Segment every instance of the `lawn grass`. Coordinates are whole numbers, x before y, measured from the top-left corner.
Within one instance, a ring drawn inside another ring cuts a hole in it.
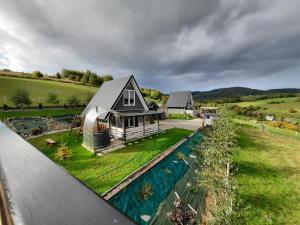
[[[14,107],[14,105],[11,101],[11,97],[19,87],[28,90],[32,102],[32,106],[37,106],[40,102],[44,105],[48,105],[46,102],[47,97],[49,92],[58,94],[59,99],[62,106],[65,102],[67,105],[67,100],[70,96],[75,95],[81,100],[81,103],[86,103],[86,99],[88,94],[95,94],[98,88],[94,87],[73,84],[71,83],[67,83],[52,81],[32,79],[21,78],[0,76],[0,106],[2,107],[5,102],[11,107]]]
[[[188,114],[181,114],[169,113],[168,115],[168,119],[178,119],[185,120],[189,120],[193,119],[193,116],[192,116]]]
[[[77,142],[75,132],[69,137],[67,132],[47,135],[30,140],[30,143],[40,150],[51,159],[63,167],[73,175],[84,183],[90,188],[99,194],[103,193],[130,174],[131,173],[139,168],[159,154],[182,139],[186,136],[191,134],[192,131],[176,128],[172,128],[161,134],[152,136],[152,138],[147,138],[144,140],[139,140],[138,143],[132,142],[132,144],[119,150],[106,154],[100,157],[84,149],[81,145],[82,141],[82,137],[81,136]],[[65,142],[72,150],[72,155],[70,159],[63,161],[56,159],[55,154],[61,142]],[[45,140],[47,138],[51,138],[59,142],[57,146],[47,147]]]
[[[42,116],[52,117],[56,116],[75,115],[80,114],[83,110],[83,108],[63,108],[59,109],[36,109],[32,110],[16,111],[10,111],[4,112],[6,111],[0,112],[0,120],[3,120],[9,118],[24,118]]]
[[[262,108],[258,111],[260,111],[264,113],[265,114],[270,114],[274,115],[278,117],[293,118],[297,119],[300,123],[300,104],[299,97],[291,97],[287,98],[280,98],[261,100],[253,102],[249,102],[233,103],[243,107],[254,106],[258,106]],[[292,113],[288,112],[291,108],[296,110],[298,112]],[[273,101],[274,102],[281,102],[277,104],[271,104],[269,103]]]
[[[289,131],[278,129],[268,129],[264,131],[248,121],[244,123],[240,120],[239,122],[238,139],[240,147],[236,152],[234,156],[234,162],[238,169],[236,176],[239,186],[240,195],[245,204],[249,204],[250,208],[246,210],[247,214],[247,224],[300,224],[300,141],[299,137]]]

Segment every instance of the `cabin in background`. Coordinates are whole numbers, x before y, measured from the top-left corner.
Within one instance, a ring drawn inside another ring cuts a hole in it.
[[[171,92],[166,105],[167,111],[168,113],[187,114],[193,115],[194,113],[194,103],[192,93],[191,91],[182,91],[178,92]]]

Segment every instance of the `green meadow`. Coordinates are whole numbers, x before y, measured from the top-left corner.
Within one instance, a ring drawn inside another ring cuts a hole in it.
[[[98,89],[97,87],[86,86],[77,84],[60,82],[54,81],[33,79],[23,78],[10,77],[0,76],[0,108],[6,103],[9,107],[15,107],[11,100],[11,97],[17,89],[22,88],[28,90],[32,102],[32,106],[37,106],[40,102],[44,105],[48,105],[46,101],[49,92],[57,94],[60,101],[60,105],[67,103],[67,99],[71,97],[69,96],[76,95],[81,101],[81,103],[86,103],[87,96],[90,94],[94,95]]]

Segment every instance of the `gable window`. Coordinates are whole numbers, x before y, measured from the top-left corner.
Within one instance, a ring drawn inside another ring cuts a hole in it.
[[[133,90],[125,90],[123,96],[123,105],[126,106],[135,106],[135,91]]]

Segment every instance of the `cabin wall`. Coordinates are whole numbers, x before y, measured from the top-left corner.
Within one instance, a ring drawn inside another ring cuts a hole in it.
[[[184,114],[184,109],[182,108],[167,108],[167,112],[169,113],[180,114]]]

